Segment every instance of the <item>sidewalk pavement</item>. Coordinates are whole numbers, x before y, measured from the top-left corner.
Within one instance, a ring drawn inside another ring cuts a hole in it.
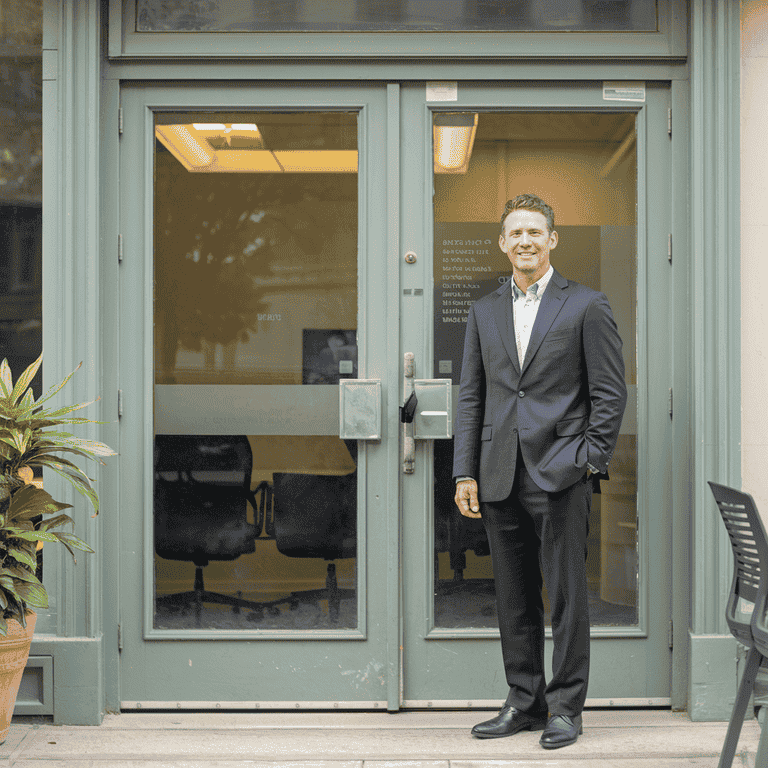
[[[410,711],[393,714],[373,712],[173,712],[108,714],[100,726],[58,726],[32,720],[13,723],[7,740],[0,748],[0,767],[31,768],[351,768],[572,768],[715,768],[728,724],[691,722],[686,713],[644,709],[635,710],[587,710],[584,714],[584,733],[575,745],[547,752],[539,746],[539,733],[524,732],[504,739],[480,740],[470,737],[470,727],[494,713],[475,711]],[[733,768],[753,768],[760,727],[755,719],[744,723]]]

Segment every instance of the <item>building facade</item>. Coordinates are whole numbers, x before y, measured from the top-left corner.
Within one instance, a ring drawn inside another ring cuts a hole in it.
[[[339,2],[336,18],[314,14],[315,3],[83,1],[43,3],[42,326],[46,381],[57,381],[83,360],[72,397],[99,400],[92,432],[120,453],[97,474],[103,513],[95,519],[76,509],[77,530],[97,551],[74,566],[46,552],[43,574],[53,598],[34,639],[22,710],[52,715],[58,722],[96,723],[106,711],[152,708],[341,708],[488,707],[504,698],[487,547],[482,530],[457,518],[451,502],[450,429],[467,307],[509,276],[495,244],[504,200],[527,190],[552,202],[560,241],[552,262],[563,274],[607,293],[622,333],[630,399],[609,481],[593,505],[588,559],[594,659],[588,704],[685,708],[694,719],[727,719],[736,682],[738,650],[722,616],[731,575],[730,548],[705,482],[712,479],[768,496],[759,468],[760,376],[759,222],[759,150],[743,165],[748,204],[740,207],[739,137],[757,142],[758,100],[739,97],[740,70],[746,89],[760,87],[760,4],[665,0],[607,3]],[[400,407],[413,389],[419,401],[413,422],[401,423]],[[69,491],[46,476],[54,497]]]

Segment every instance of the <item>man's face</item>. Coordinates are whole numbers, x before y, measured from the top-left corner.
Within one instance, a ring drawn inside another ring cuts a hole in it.
[[[549,232],[545,216],[539,212],[519,209],[508,213],[504,223],[504,234],[500,236],[499,245],[502,251],[508,256],[513,268],[513,275],[525,276],[529,283],[535,282],[546,273],[550,265],[550,251],[557,246],[558,238],[556,231]]]

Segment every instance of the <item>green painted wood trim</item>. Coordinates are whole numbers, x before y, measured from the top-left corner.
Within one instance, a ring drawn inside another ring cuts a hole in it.
[[[387,542],[388,549],[387,578],[387,705],[389,711],[398,711],[402,702],[402,651],[403,641],[401,580],[402,576],[402,491],[400,457],[400,435],[389,434],[387,459],[388,477],[398,481],[389,483]],[[400,317],[400,121],[401,97],[399,84],[388,84],[386,92],[386,151],[387,273],[389,277],[387,287],[387,326],[394,328],[399,326],[395,319]],[[402,369],[402,359],[399,333],[389,333],[387,347],[387,396],[385,402],[386,424],[399,428],[398,414]]]
[[[672,546],[672,631],[673,637],[671,691],[671,705],[674,710],[685,710],[688,702],[689,658],[689,631],[691,616],[691,574],[690,569],[691,505],[690,466],[693,446],[689,415],[692,411],[691,380],[692,375],[690,306],[688,300],[674,302],[671,312],[674,333],[672,337],[672,359],[674,408],[683,417],[672,420]],[[691,267],[689,237],[690,158],[689,153],[690,119],[689,82],[673,82],[671,86],[671,102],[673,118],[672,145],[672,211],[673,259],[671,267],[672,283],[677,286],[689,284]]]
[[[690,639],[691,673],[689,714],[693,721],[727,721],[730,717],[736,693],[738,674],[738,643],[732,635],[695,635],[691,632]]]
[[[64,0],[46,0],[44,7],[45,54],[47,58],[43,118],[44,151],[43,290],[44,388],[56,383],[83,362],[83,366],[64,391],[61,402],[84,402],[98,398],[102,381],[99,296],[100,266],[99,170],[100,166],[100,3],[96,0],[84,0],[74,5]],[[74,504],[73,516],[77,533],[95,547],[96,554],[79,558],[77,567],[63,548],[51,548],[44,553],[44,579],[50,594],[52,609],[41,614],[31,654],[54,657],[54,721],[97,725],[102,718],[104,697],[100,631],[103,623],[100,598],[103,555],[100,519],[92,519],[90,507],[60,477],[45,472],[44,484],[54,497]],[[95,419],[106,419],[105,400],[90,407],[88,414]],[[78,434],[103,440],[101,427],[93,425]]]
[[[663,81],[688,78],[688,64],[684,61],[632,61],[625,58],[609,60],[560,60],[514,59],[463,61],[447,57],[432,61],[411,60],[404,57],[396,60],[376,61],[367,60],[351,61],[338,60],[310,61],[300,58],[283,61],[275,60],[254,62],[246,61],[110,61],[105,64],[104,75],[106,79],[131,80],[172,80],[187,81],[212,79],[231,80],[295,80],[304,81],[351,80],[355,81],[440,80],[448,79],[509,81],[566,80],[616,80],[618,72],[623,80]]]
[[[18,694],[14,708],[14,715],[42,715],[53,716],[54,712],[53,707],[53,656],[47,656],[30,655],[27,660]]]
[[[696,0],[691,7],[692,60],[691,181],[690,285],[693,350],[693,398],[692,403],[693,453],[693,604],[692,627],[694,634],[725,634],[724,606],[732,578],[730,546],[706,481],[710,480],[741,487],[740,425],[740,311],[739,118],[739,4],[705,0]]]
[[[119,362],[119,313],[114,310],[119,304],[119,266],[116,253],[118,236],[120,232],[119,207],[120,196],[118,112],[120,104],[119,82],[102,80],[100,150],[102,159],[101,172],[101,189],[110,191],[100,197],[101,276],[100,299],[102,374],[101,383],[105,423],[102,428],[103,440],[120,452],[120,424],[117,415],[117,392],[121,385]],[[121,458],[116,456],[105,468],[100,481],[100,500],[103,511],[99,518],[102,532],[100,548],[102,563],[111,564],[103,568],[101,576],[102,635],[103,639],[106,711],[118,712],[120,708],[120,685],[119,626],[121,622],[120,607],[120,500],[119,489]]]
[[[260,59],[265,57],[344,58],[408,57],[413,58],[453,57],[466,58],[560,57],[565,58],[591,57],[682,58],[686,56],[686,0],[658,0],[659,28],[657,32],[621,32],[599,33],[577,32],[386,32],[313,33],[309,32],[225,33],[206,32],[136,33],[135,0],[110,0],[109,5],[109,57],[176,58],[181,57],[204,58],[238,57]]]
[[[34,635],[30,655],[53,657],[53,718],[55,724],[84,725],[100,725],[104,715],[103,668],[102,639],[98,638],[75,637],[67,638]]]
[[[728,635],[723,614],[732,574],[730,544],[705,481],[712,480],[741,488],[740,423],[740,279],[739,138],[740,17],[738,3],[722,3],[715,0],[695,0],[691,4],[691,192],[689,285],[692,350],[691,368],[692,396],[687,413],[691,424],[691,591],[691,628],[689,713],[693,719],[710,719],[710,702],[700,695],[703,657],[698,651],[699,637]],[[735,685],[735,677],[725,665],[711,667],[722,677],[722,686]],[[720,710],[722,720],[730,713]]]

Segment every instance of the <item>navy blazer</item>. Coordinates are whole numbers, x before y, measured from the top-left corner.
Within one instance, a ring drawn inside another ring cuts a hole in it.
[[[473,305],[468,315],[455,428],[453,477],[471,476],[478,480],[480,500],[490,502],[506,500],[512,490],[518,446],[530,476],[539,487],[548,492],[559,491],[576,482],[586,472],[588,463],[604,474],[616,445],[627,398],[621,340],[606,295],[568,280],[555,270],[543,295],[522,366],[518,359],[514,330],[511,280]]]

